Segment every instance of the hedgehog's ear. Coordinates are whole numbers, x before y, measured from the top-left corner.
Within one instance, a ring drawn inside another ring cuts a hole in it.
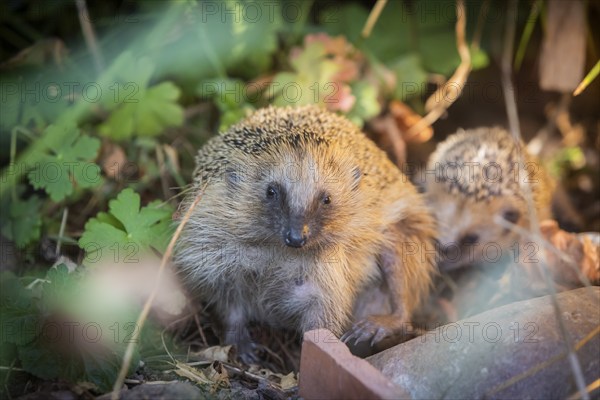
[[[362,173],[359,167],[354,167],[352,171],[353,182],[352,183],[352,188],[353,190],[357,188],[358,188],[362,175]]]

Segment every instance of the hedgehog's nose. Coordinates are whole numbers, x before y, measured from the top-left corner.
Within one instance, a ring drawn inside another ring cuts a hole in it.
[[[306,243],[309,235],[309,229],[307,225],[303,225],[302,227],[293,227],[289,229],[285,236],[285,241],[286,245],[291,246],[289,247],[299,248],[303,247]]]

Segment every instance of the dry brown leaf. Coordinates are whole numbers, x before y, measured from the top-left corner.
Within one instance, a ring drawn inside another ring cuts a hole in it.
[[[594,284],[600,283],[600,246],[598,242],[594,243],[591,237],[587,234],[579,234],[582,239],[584,258],[581,263],[581,272]]]
[[[256,366],[251,366],[248,372],[254,375],[265,379],[275,386],[283,390],[287,390],[292,388],[298,385],[297,377],[295,376],[294,372],[284,375],[280,373],[275,373],[268,369],[260,368]]]
[[[178,155],[177,150],[173,147],[167,144],[163,144],[163,150],[166,155],[168,162],[172,167],[175,173],[179,173],[180,172],[180,168]]]
[[[219,387],[229,387],[229,378],[226,370],[218,361],[205,368],[200,370],[176,360],[175,365],[176,368],[174,372],[178,375],[186,378],[198,384],[211,386],[211,390],[215,390]]]
[[[228,387],[230,383],[229,378],[227,371],[220,362],[216,361],[210,365],[203,370],[205,376],[213,382],[213,389],[216,389],[218,387]]]
[[[411,143],[422,143],[430,140],[433,135],[433,129],[431,126],[427,126],[418,132],[409,134],[409,129],[418,123],[422,120],[422,117],[404,103],[397,100],[395,100],[390,103],[390,111],[402,133],[402,135],[405,141]]]
[[[592,283],[600,281],[599,251],[597,244],[593,243],[589,236],[570,233],[560,229],[557,222],[553,220],[545,220],[540,225],[541,234],[560,251],[570,258],[575,264],[581,273],[589,279]],[[571,263],[552,252],[548,252],[548,266],[557,284],[565,284],[574,287],[582,286],[579,275]]]
[[[295,387],[298,385],[298,382],[294,373],[295,372],[290,372],[290,373],[281,377],[281,381],[279,385],[280,385],[281,389],[285,391]]]
[[[210,361],[229,362],[233,360],[233,352],[231,344],[226,346],[213,346],[202,350],[194,354],[194,355]]]
[[[196,383],[204,385],[211,385],[214,383],[210,379],[206,377],[206,376],[202,370],[198,370],[182,362],[176,361],[175,368],[176,366],[175,373],[180,376],[188,379]]]
[[[101,165],[103,170],[106,175],[115,180],[119,181],[124,178],[124,172],[126,168],[127,160],[124,150],[118,145],[111,142],[105,141],[102,146],[101,161]]]

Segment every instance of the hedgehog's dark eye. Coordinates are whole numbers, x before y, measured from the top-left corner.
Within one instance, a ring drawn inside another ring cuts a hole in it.
[[[271,199],[275,199],[277,196],[277,190],[274,186],[270,185],[269,185],[267,189],[266,194],[267,198]]]
[[[503,218],[507,221],[511,223],[516,224],[520,218],[520,213],[519,211],[514,209],[509,209],[511,210],[506,210],[503,214]]]
[[[460,243],[462,245],[473,245],[478,243],[479,239],[479,235],[474,233],[470,233],[465,235],[461,238]]]
[[[323,204],[327,205],[331,203],[331,197],[329,195],[325,195],[322,200]]]

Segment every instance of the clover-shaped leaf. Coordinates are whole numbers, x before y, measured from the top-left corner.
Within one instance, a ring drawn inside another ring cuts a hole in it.
[[[182,125],[184,118],[183,108],[176,102],[180,95],[180,89],[171,82],[163,82],[152,87],[148,86],[154,70],[154,64],[147,58],[134,59],[130,52],[126,52],[117,59],[111,68],[111,74],[115,77],[115,82],[110,88],[112,95],[105,98],[103,103],[111,112],[109,118],[99,126],[99,134],[118,140],[128,139],[134,135],[143,136],[154,136],[159,134],[167,127]]]
[[[172,82],[164,82],[148,89],[140,89],[140,98],[134,102],[124,103],[116,110],[112,112],[108,120],[100,125],[99,132],[103,135],[118,140],[129,138],[134,135],[147,136],[154,136],[160,134],[165,128],[182,125],[184,118],[182,107],[176,102],[180,94],[180,90]]]
[[[100,170],[99,166],[90,161],[96,158],[100,145],[100,140],[88,136],[82,135],[74,124],[48,126],[40,140],[43,144],[42,149],[33,157],[37,161],[28,175],[30,183],[37,189],[44,189],[53,201],[57,202],[62,200],[73,192],[75,185],[84,188],[93,187],[101,182]]]
[[[114,199],[109,202],[109,213],[99,213],[96,217],[89,220],[85,226],[85,231],[79,241],[79,246],[87,251],[86,260],[90,264],[113,256],[115,261],[130,262],[137,262],[141,251],[146,251],[152,248],[161,252],[165,250],[172,232],[171,216],[173,210],[169,205],[162,206],[160,201],[153,202],[144,207],[140,208],[140,196],[131,189],[125,189]]]

